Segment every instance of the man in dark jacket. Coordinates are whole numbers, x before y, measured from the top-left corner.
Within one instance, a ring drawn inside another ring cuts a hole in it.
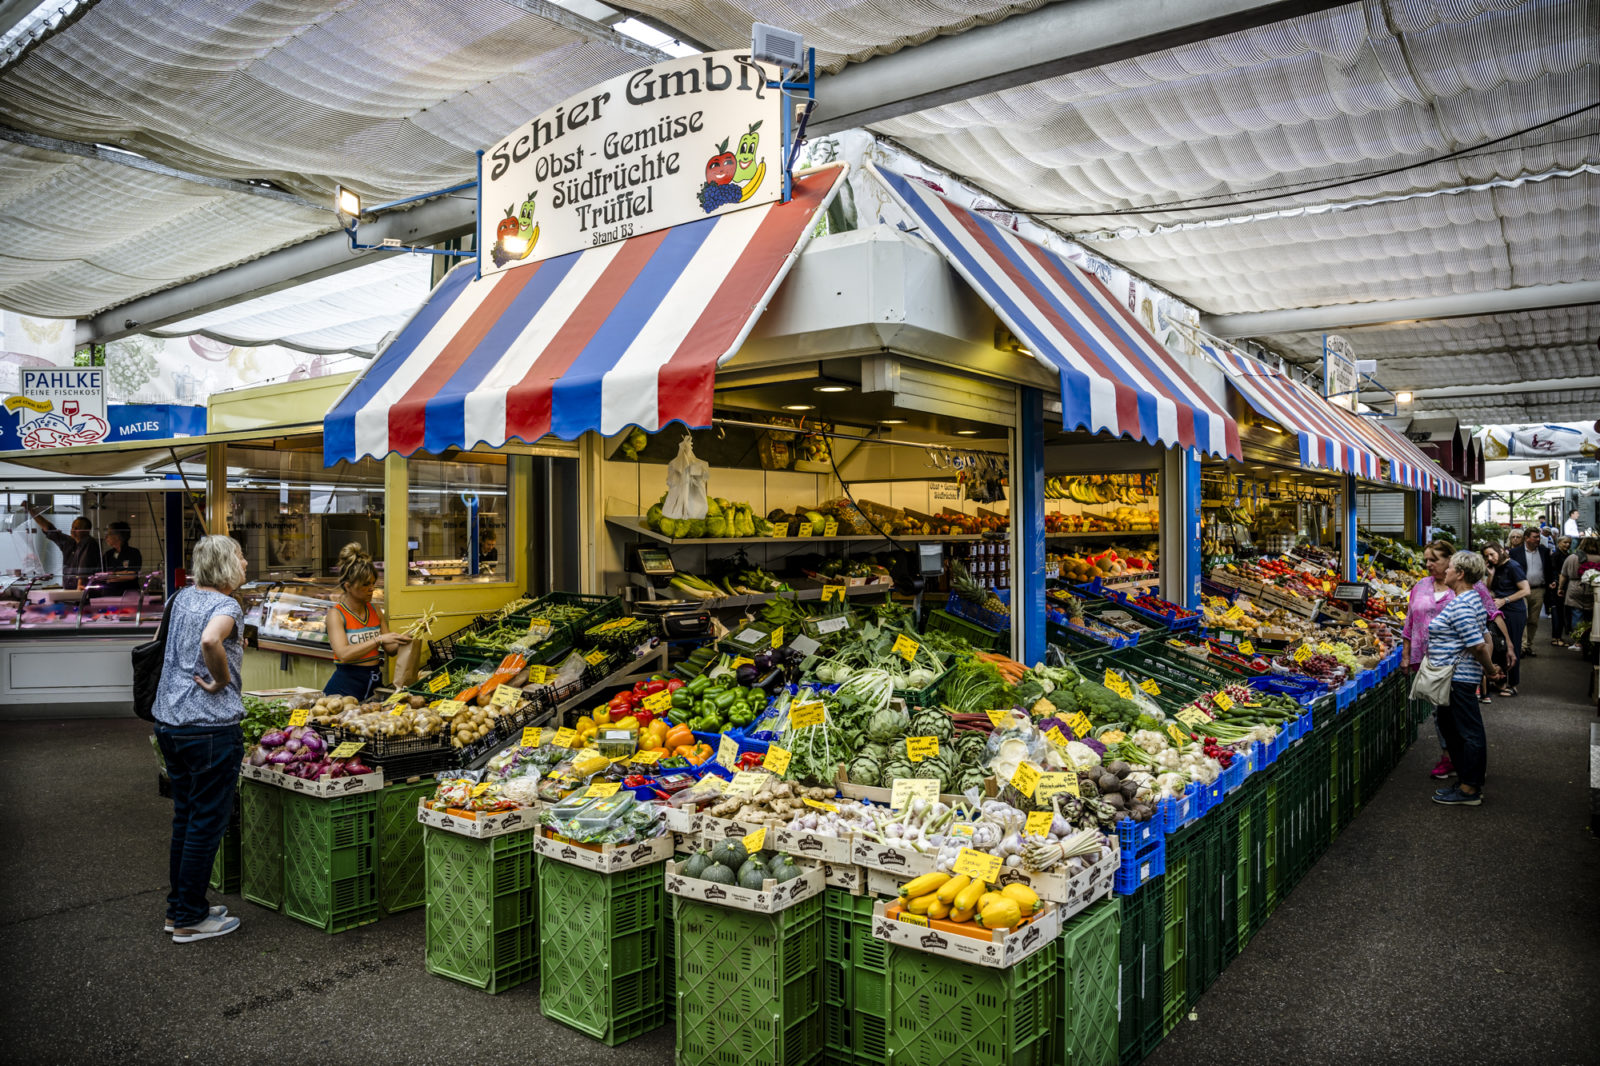
[[[1508,555],[1527,572],[1530,591],[1527,600],[1528,623],[1524,631],[1521,653],[1525,658],[1537,655],[1534,649],[1539,617],[1543,610],[1546,591],[1559,577],[1560,569],[1553,550],[1543,539],[1537,527],[1527,531],[1522,545],[1511,549]]]

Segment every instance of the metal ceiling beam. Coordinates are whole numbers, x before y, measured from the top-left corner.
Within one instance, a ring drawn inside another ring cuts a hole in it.
[[[619,33],[605,25],[547,0],[502,0],[510,5],[569,31],[592,42],[605,44],[638,56],[648,62],[658,62],[672,58],[668,54],[638,40]]]
[[[1412,392],[1417,400],[1457,397],[1492,398],[1492,395],[1504,395],[1566,391],[1600,387],[1600,376],[1589,376],[1494,384],[1468,384],[1404,390]],[[1363,403],[1392,402],[1392,398],[1386,393],[1366,392],[1359,395]]]
[[[1541,285],[1487,292],[1260,312],[1219,315],[1201,314],[1200,327],[1216,336],[1229,339],[1299,332],[1320,332],[1351,327],[1461,317],[1600,303],[1600,279],[1578,282]]]
[[[154,328],[329,275],[394,253],[378,251],[358,253],[350,251],[347,234],[338,231],[297,244],[232,268],[125,303],[78,324],[77,344],[100,343],[133,333]],[[411,210],[383,215],[362,224],[361,235],[365,242],[375,244],[392,237],[407,245],[429,245],[473,231],[476,202],[472,195],[428,201]],[[329,206],[330,226],[336,222]]]
[[[1331,2],[1261,2],[1257,0],[1072,0],[1031,11],[849,66],[837,73],[819,78],[816,108],[808,124],[814,136],[864,125],[1081,70],[1339,6]]]

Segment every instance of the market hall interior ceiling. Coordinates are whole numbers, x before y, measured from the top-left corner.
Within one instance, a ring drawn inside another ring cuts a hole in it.
[[[258,295],[291,281],[285,250],[344,242],[329,203],[338,183],[376,203],[470,181],[477,151],[536,113],[597,82],[673,54],[746,45],[753,20],[802,32],[823,70],[812,136],[858,126],[952,174],[974,192],[1023,213],[1196,306],[1211,333],[1256,343],[1296,365],[1318,362],[1324,332],[1342,332],[1389,387],[1414,391],[1413,415],[1454,414],[1466,423],[1577,420],[1600,410],[1600,10],[1592,0],[1380,0],[1340,5],[1203,0],[1128,18],[1129,3],[885,0],[853,5],[636,1],[628,14],[592,0],[464,0],[446,5],[389,0],[237,6],[134,0],[0,3],[0,307],[31,315],[83,319],[79,333],[101,339],[194,317],[207,291]],[[270,326],[286,337],[312,329],[289,310]],[[170,293],[163,319],[134,317],[159,293]]]

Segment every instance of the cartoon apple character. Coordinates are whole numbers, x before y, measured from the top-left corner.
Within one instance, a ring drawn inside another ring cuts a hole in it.
[[[520,229],[520,223],[518,218],[516,205],[514,204],[506,209],[505,217],[500,220],[497,225],[496,236],[498,240],[517,235]]]
[[[716,185],[726,185],[734,179],[736,165],[736,156],[728,150],[729,139],[725,138],[717,147],[718,154],[711,157],[706,164],[706,182]]]

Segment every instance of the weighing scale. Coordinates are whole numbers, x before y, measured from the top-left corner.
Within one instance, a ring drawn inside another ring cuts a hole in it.
[[[630,549],[629,571],[642,576],[648,580],[648,587],[655,589],[666,588],[671,579],[677,574],[670,553],[667,549],[636,545]]]
[[[635,600],[632,605],[633,613],[641,617],[655,619],[667,640],[701,639],[711,633],[711,615],[704,605],[696,601],[676,600]]]

